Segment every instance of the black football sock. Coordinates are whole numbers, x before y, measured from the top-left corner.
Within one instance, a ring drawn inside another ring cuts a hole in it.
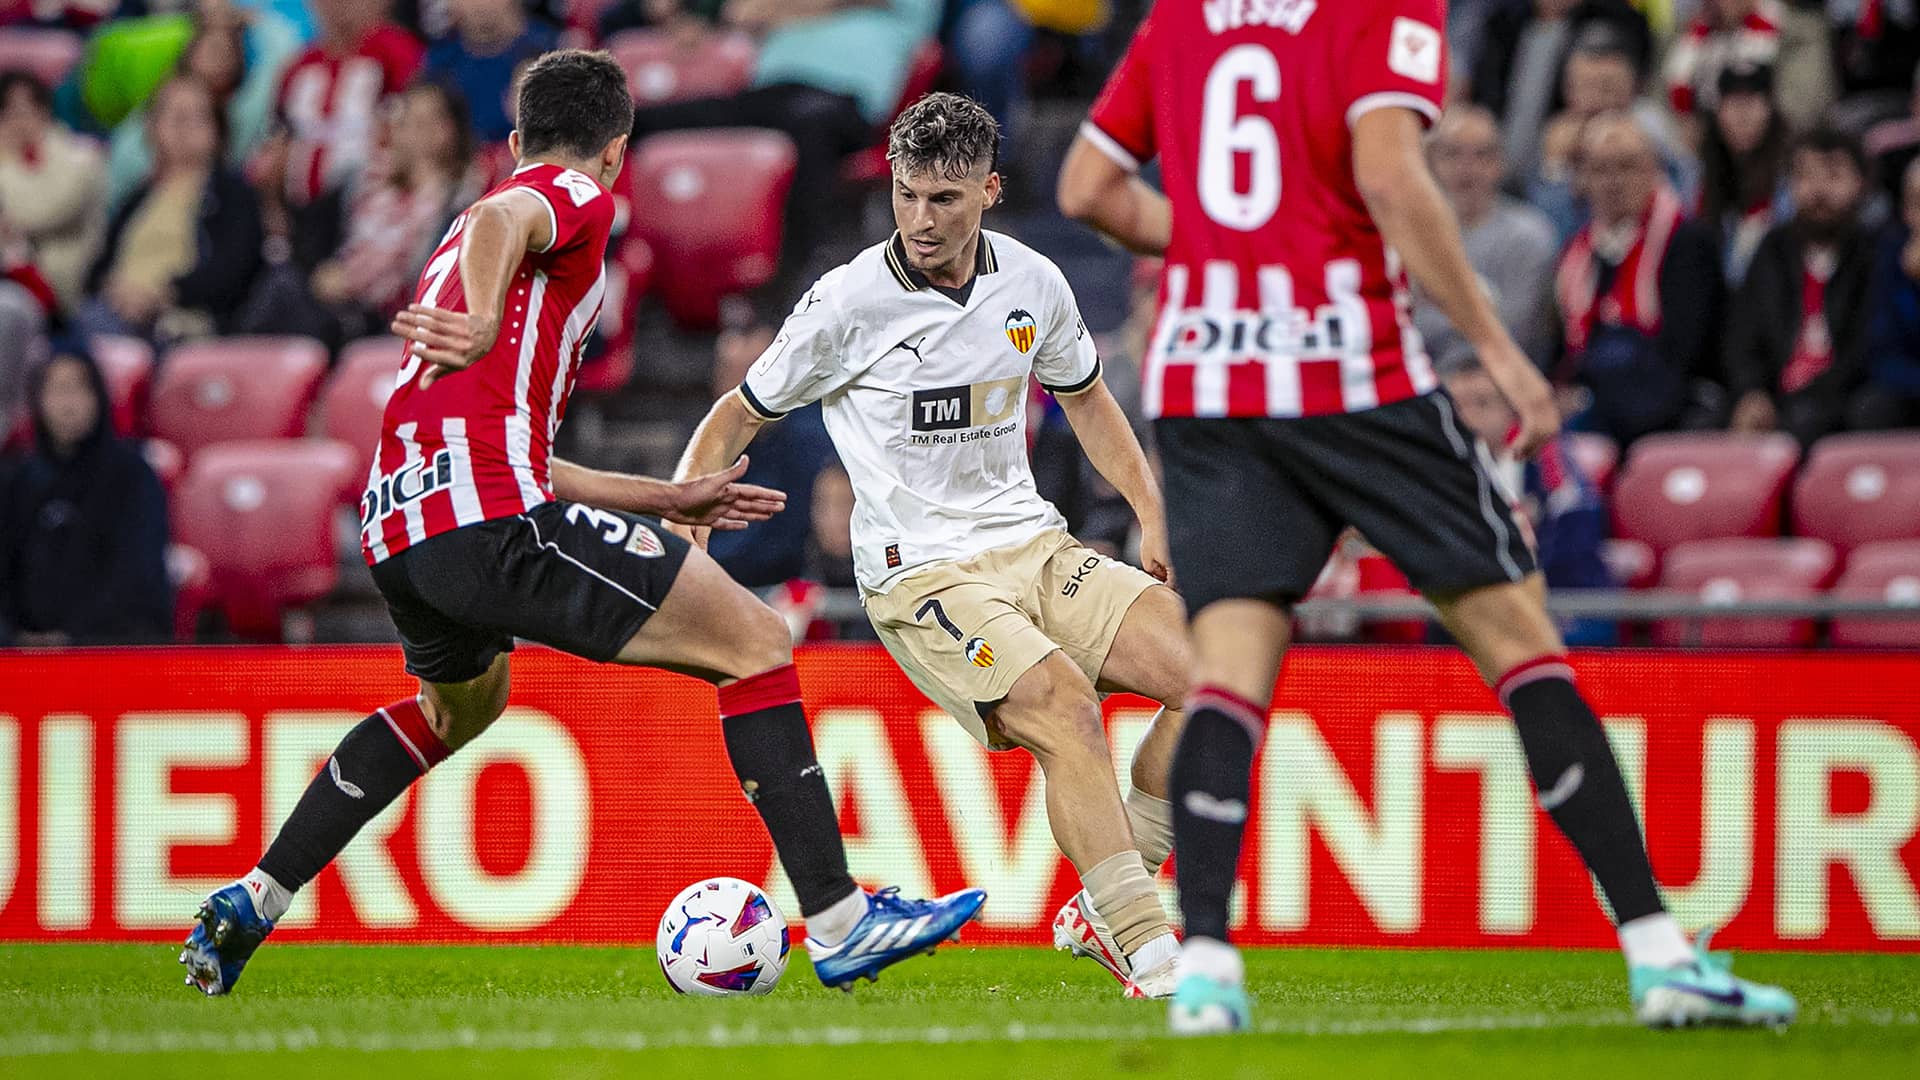
[[[304,886],[332,861],[368,821],[381,812],[432,766],[448,756],[449,750],[432,730],[415,698],[380,709],[351,730],[310,784],[257,865],[290,893]]]
[[[1600,722],[1572,684],[1572,671],[1563,656],[1546,656],[1518,665],[1499,680],[1495,689],[1513,716],[1541,805],[1577,850],[1607,897],[1619,924],[1664,910],[1624,778]]]
[[[761,817],[797,896],[803,916],[815,916],[858,889],[849,872],[837,816],[822,769],[816,758],[794,667],[787,665],[719,688],[722,731],[730,761],[747,797]]]
[[[1171,773],[1176,879],[1187,938],[1204,937],[1226,942],[1231,896],[1237,873],[1249,803],[1253,760],[1266,726],[1265,710],[1228,691],[1210,687],[1196,689],[1186,702],[1186,723],[1177,747]]]

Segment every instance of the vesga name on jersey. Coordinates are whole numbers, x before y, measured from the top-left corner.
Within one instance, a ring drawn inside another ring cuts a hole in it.
[[[1023,400],[1026,378],[1018,376],[963,386],[913,391],[911,421],[912,445],[949,445],[1012,434],[1016,426],[1012,421]]]

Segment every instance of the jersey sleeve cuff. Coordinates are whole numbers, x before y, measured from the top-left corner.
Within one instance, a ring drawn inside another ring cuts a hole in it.
[[[744,382],[737,389],[737,393],[742,401],[753,414],[761,420],[770,422],[782,419],[786,413],[773,410],[766,407]]]
[[[1073,384],[1061,386],[1050,385],[1042,380],[1041,387],[1057,397],[1079,395],[1092,389],[1102,376],[1102,363],[1096,358],[1094,366],[1088,375]]]
[[[1361,96],[1352,103],[1346,114],[1346,122],[1350,130],[1362,116],[1377,109],[1395,107],[1411,109],[1423,118],[1425,126],[1430,126],[1439,120],[1441,108],[1430,100],[1418,94],[1401,91],[1382,91]]]
[[[1117,164],[1130,173],[1139,171],[1141,164],[1139,157],[1130,151],[1090,120],[1082,122],[1079,133],[1104,154]]]

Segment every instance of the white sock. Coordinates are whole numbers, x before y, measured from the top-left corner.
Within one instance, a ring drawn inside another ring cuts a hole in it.
[[[1238,950],[1224,942],[1204,937],[1188,937],[1179,952],[1178,974],[1183,978],[1189,975],[1198,975],[1237,986],[1244,982],[1244,965]]]
[[[856,890],[823,911],[805,918],[805,923],[809,939],[827,946],[834,946],[843,942],[869,910],[869,895],[862,889]]]
[[[1618,927],[1618,936],[1628,967],[1647,967],[1668,968],[1692,963],[1696,958],[1695,950],[1671,915],[1665,911],[1628,921]]]
[[[1160,935],[1145,943],[1135,952],[1127,957],[1129,968],[1133,973],[1142,974],[1153,970],[1165,962],[1175,958],[1179,952],[1179,943],[1173,933],[1169,932]]]
[[[267,920],[277,922],[289,908],[294,894],[283,886],[270,875],[256,867],[240,880],[247,890],[257,912]]]

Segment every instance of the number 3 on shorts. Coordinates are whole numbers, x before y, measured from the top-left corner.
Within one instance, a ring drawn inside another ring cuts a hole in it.
[[[938,598],[930,598],[915,611],[915,621],[924,621],[930,611],[939,625],[957,641],[962,641],[965,635],[947,616]]]

